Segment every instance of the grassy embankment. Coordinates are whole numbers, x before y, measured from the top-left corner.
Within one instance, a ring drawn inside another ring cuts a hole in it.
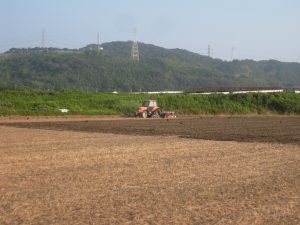
[[[182,94],[135,94],[123,93],[119,94],[103,93],[87,93],[72,91],[62,91],[58,92],[48,91],[16,90],[1,89],[0,92],[0,115],[63,115],[58,109],[65,108],[71,110],[66,114],[75,115],[129,115],[140,105],[143,100],[150,99],[157,99],[161,107],[165,110],[172,110],[179,114],[188,114],[192,115],[201,114],[240,114],[255,113],[262,114],[266,113],[283,114],[296,114],[300,115],[300,94],[288,93],[260,94],[253,93],[249,94],[232,94],[226,95],[220,94],[204,95]]]

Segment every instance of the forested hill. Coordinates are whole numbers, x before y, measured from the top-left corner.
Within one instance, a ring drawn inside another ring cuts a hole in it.
[[[180,49],[167,49],[147,44],[139,43],[140,61],[136,63],[130,59],[130,55],[132,42],[112,42],[101,45],[104,49],[97,53],[95,45],[90,45],[78,50],[62,49],[13,49],[0,56],[0,87],[24,87],[46,89],[72,89],[97,91],[139,91],[184,90],[211,87],[223,87],[268,86],[300,88],[300,63],[285,63],[273,60],[266,61],[238,60],[228,62],[211,58]]]

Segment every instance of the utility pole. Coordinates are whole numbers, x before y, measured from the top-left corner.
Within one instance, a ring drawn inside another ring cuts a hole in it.
[[[131,57],[133,61],[139,61],[139,51],[138,46],[137,35],[137,31],[135,27],[134,32],[134,37],[131,53]]]
[[[208,57],[211,57],[211,47],[212,46],[208,45]]]

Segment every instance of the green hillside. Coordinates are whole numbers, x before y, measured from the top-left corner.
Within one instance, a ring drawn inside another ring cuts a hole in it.
[[[12,49],[0,57],[0,87],[10,88],[21,87],[56,90],[65,89],[73,89],[85,91],[140,91],[183,90],[210,87],[274,86],[300,88],[300,63],[285,63],[273,60],[256,62],[251,60],[247,60],[228,62],[211,58],[180,49],[167,49],[147,44],[139,43],[141,61],[133,62],[130,58],[131,42],[112,42],[101,45],[105,49],[99,52],[95,51],[95,44],[78,50],[58,49]]]

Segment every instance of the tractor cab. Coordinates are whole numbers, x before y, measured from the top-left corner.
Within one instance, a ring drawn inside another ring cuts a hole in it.
[[[153,107],[157,107],[157,101],[155,100],[147,100],[143,102],[143,107],[148,107],[146,108]]]

